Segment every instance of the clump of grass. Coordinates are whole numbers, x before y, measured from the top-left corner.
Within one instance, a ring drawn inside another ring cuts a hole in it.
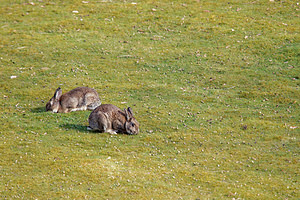
[[[38,199],[51,198],[131,199],[160,198],[195,199],[199,198],[242,199],[294,199],[299,196],[297,159],[299,146],[299,69],[298,14],[299,5],[292,1],[265,1],[261,2],[237,1],[114,1],[19,1],[1,1],[0,68],[0,101],[1,105],[0,156],[0,198],[33,198]],[[104,103],[112,103],[121,108],[131,106],[141,126],[141,132],[138,136],[120,135],[114,136],[86,131],[89,111],[60,114],[45,113],[45,105],[59,85],[65,92],[79,86],[95,87]]]

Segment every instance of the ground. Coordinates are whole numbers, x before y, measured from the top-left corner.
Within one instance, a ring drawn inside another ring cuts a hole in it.
[[[89,1],[3,0],[0,4],[0,111],[1,115],[0,146],[0,199],[7,199],[85,199],[299,199],[299,73],[299,3],[292,1],[264,0],[254,1],[218,0],[138,1],[122,1],[118,0]],[[87,131],[88,117],[91,111],[82,111],[60,114],[45,112],[45,105],[53,95],[56,88],[61,87],[64,92],[80,86],[96,88],[103,103],[110,103],[122,108],[131,107],[140,125],[140,135],[133,136],[122,134],[114,135]]]

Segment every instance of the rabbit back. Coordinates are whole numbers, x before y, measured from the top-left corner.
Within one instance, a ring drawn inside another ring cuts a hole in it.
[[[108,132],[112,134],[116,134],[117,132],[131,134],[137,134],[139,130],[135,131],[131,130],[133,127],[132,123],[136,122],[135,124],[138,129],[138,124],[136,120],[133,116],[129,117],[126,112],[123,111],[119,108],[118,107],[111,104],[103,104],[98,107],[90,114],[89,119],[89,125],[88,129],[91,130],[97,130],[101,132]]]
[[[68,92],[61,96],[60,103],[62,112],[67,111],[67,112],[83,110],[93,110],[100,105],[101,105],[101,102],[98,94],[94,89],[86,87],[78,87]]]
[[[111,104],[102,104],[92,111],[92,112],[89,117],[89,129],[93,130],[97,130],[101,132],[105,132],[108,130],[112,130],[113,128],[117,128],[116,125],[117,123],[120,124],[124,123],[125,119],[125,116],[119,116],[123,114],[121,109]]]
[[[86,87],[78,87],[62,95],[62,92],[60,88],[57,89],[54,95],[47,104],[46,106],[46,110],[49,111],[62,113],[66,113],[74,111],[85,110],[92,110],[101,105],[101,102],[98,94],[94,89]]]

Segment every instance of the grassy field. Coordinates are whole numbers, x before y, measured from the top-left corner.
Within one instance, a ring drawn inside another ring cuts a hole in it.
[[[0,0],[0,124],[0,199],[226,199],[299,199],[299,130],[300,102],[299,83],[300,67],[299,63],[300,36],[299,5],[296,1],[264,0],[253,1],[243,0],[181,0],[171,1],[109,0],[65,1],[51,0]],[[89,86],[97,90],[103,103],[111,103],[121,108],[131,106],[140,125],[141,134],[134,136],[90,132],[86,130],[90,111],[74,112],[66,114],[55,114],[45,111],[45,105],[59,85],[65,92],[78,86]]]

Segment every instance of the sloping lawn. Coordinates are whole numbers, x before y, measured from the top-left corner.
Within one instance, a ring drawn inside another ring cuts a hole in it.
[[[73,1],[43,0],[1,0],[0,5],[0,124],[0,199],[231,199],[299,199],[299,98],[299,76],[300,72],[299,57],[299,14],[300,4],[294,1],[262,0],[255,1],[219,0],[134,1],[128,0],[77,0]],[[89,111],[84,111],[59,114],[45,112],[45,105],[53,95],[56,88],[61,87],[65,92],[79,86],[88,86],[97,90],[103,103],[111,103],[123,109],[130,106],[141,126],[139,135],[133,136],[123,134],[115,135],[87,131]]]

